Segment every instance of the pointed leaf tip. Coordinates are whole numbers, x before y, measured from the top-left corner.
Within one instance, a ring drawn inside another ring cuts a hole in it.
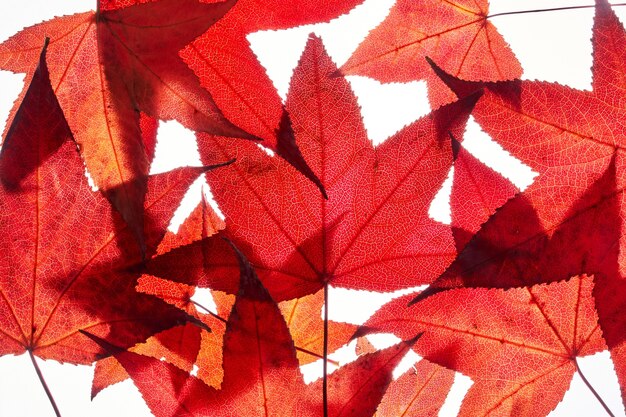
[[[373,327],[362,325],[357,328],[357,329],[354,333],[350,338],[349,340],[350,342],[357,339],[361,337],[367,336],[367,335],[379,332],[379,329]]]
[[[471,81],[462,80],[448,73],[440,67],[429,57],[424,57],[430,66],[435,73],[446,85],[449,88],[456,94],[459,99],[469,96],[481,90],[483,86],[483,83]]]
[[[277,154],[283,158],[291,165],[303,175],[314,183],[320,191],[324,199],[328,200],[328,196],[324,186],[320,180],[307,163],[296,143],[295,136],[292,125],[291,120],[287,111],[284,108],[279,125],[276,130],[277,142],[276,148]]]
[[[409,307],[432,296],[441,292],[446,291],[446,289],[442,288],[436,288],[431,286],[431,287],[426,288],[425,290],[420,293],[407,304],[407,307]]]
[[[409,346],[411,347],[423,336],[424,332],[420,332],[414,337],[408,340],[405,340],[404,343]]]
[[[253,300],[262,301],[267,301],[274,302],[267,290],[262,284],[252,266],[246,257],[232,241],[225,237],[222,237],[234,251],[238,261],[240,270],[240,284],[238,296]]]
[[[104,356],[100,357],[101,360],[105,357],[114,355],[118,353],[124,352],[125,350],[119,347],[114,345],[103,339],[89,332],[82,329],[77,330],[97,344],[104,350],[108,353]]]
[[[449,136],[451,140],[451,144],[453,153],[453,160],[456,161],[458,157],[458,156],[461,146],[460,142],[455,138],[451,132],[449,132]]]

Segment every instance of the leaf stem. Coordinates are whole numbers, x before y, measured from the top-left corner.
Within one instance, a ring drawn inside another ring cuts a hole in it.
[[[51,404],[57,417],[61,417],[61,415],[57,405],[39,367],[37,363],[34,355],[31,349],[28,349],[28,353],[30,357],[32,363],[34,367],[41,384],[42,385]]]
[[[505,12],[497,13],[486,16],[486,19],[502,16],[522,14],[546,12],[557,11],[571,10],[580,9],[595,8],[595,5],[582,5],[580,6],[569,6],[550,8],[542,9],[526,10]],[[610,5],[613,7],[618,6],[626,6],[626,3],[618,3]]]
[[[328,307],[329,303],[328,296],[328,282],[325,282],[324,287],[324,318],[323,341],[323,394],[323,416],[328,417],[328,389],[327,372],[328,350],[328,313],[329,309]]]
[[[216,314],[212,312],[201,304],[193,300],[189,300],[196,306],[223,323],[227,323],[227,320]],[[319,359],[324,359],[323,355],[314,352],[307,349],[296,346],[295,347],[296,350],[307,354],[315,357]],[[336,366],[339,366],[339,362],[331,360],[327,358],[327,361]]]
[[[209,310],[209,309],[205,307],[199,303],[193,300],[190,300],[193,304],[203,310],[208,314],[220,321],[224,323],[227,323],[227,320]]]
[[[574,358],[574,362],[577,371],[581,378],[588,388],[600,403],[610,417],[616,417],[601,397],[593,387],[587,379],[582,372],[581,368],[580,368],[576,358]]]

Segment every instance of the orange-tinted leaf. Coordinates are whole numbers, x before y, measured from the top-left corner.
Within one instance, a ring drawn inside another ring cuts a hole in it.
[[[120,346],[131,346],[162,330],[187,321],[189,316],[152,296],[137,293],[134,288],[144,253],[137,244],[133,234],[100,193],[92,193],[84,173],[84,166],[50,84],[43,52],[40,61],[21,106],[16,113],[0,155],[0,213],[0,230],[3,236],[0,242],[0,267],[3,271],[0,277],[0,354],[17,354],[28,350],[41,357],[74,363],[91,363],[102,350],[78,332],[87,329],[92,333],[106,337]],[[188,187],[205,168],[188,168],[148,178],[145,206],[146,249],[152,254],[164,234],[171,215]]]
[[[383,23],[371,32],[341,69],[345,74],[370,76],[383,82],[406,82],[425,78],[429,86],[429,98],[434,107],[453,101],[455,95],[437,78],[424,58],[429,57],[447,72],[462,79],[476,81],[491,81],[510,80],[521,76],[522,68],[506,42],[488,19],[488,0],[462,0],[453,2],[442,0],[400,0],[393,7],[389,15]]]
[[[293,300],[281,302],[279,306],[289,329],[297,350],[298,359],[301,365],[313,362],[323,357],[323,328],[324,322],[321,315],[322,308],[324,304],[324,293],[322,289],[318,293]],[[328,352],[332,352],[344,345],[349,341],[355,330],[356,326],[350,324],[328,321]]]
[[[250,137],[235,127],[218,110],[209,93],[201,87],[198,79],[179,57],[178,52],[227,12],[234,1],[206,5],[195,0],[161,0],[118,10],[91,12],[56,18],[23,30],[0,45],[0,67],[16,72],[30,72],[35,65],[38,51],[46,36],[50,38],[49,55],[51,82],[92,177],[142,242],[143,206],[149,164],[145,147],[150,151],[151,143],[143,143],[139,111],[160,119],[176,119],[188,128],[229,136]]]
[[[509,290],[483,289],[458,289],[437,294],[407,308],[411,295],[399,298],[386,305],[364,324],[367,328],[396,334],[399,338],[417,332],[425,332],[415,346],[415,350],[427,359],[470,376],[474,382],[462,404],[460,416],[492,415],[497,416],[521,415],[528,416],[544,416],[557,405],[568,388],[573,374],[577,369],[576,358],[593,354],[606,348],[601,333],[592,295],[593,278],[581,275],[568,281]]]
[[[311,38],[295,72],[286,105],[291,117],[297,141],[305,158],[328,191],[328,201],[316,192],[314,186],[281,159],[271,157],[250,142],[228,143],[215,139],[208,151],[209,161],[238,158],[231,168],[208,178],[214,196],[226,218],[224,234],[243,250],[257,269],[261,279],[276,300],[286,300],[317,292],[328,282],[335,286],[381,291],[387,291],[427,283],[440,274],[455,255],[451,229],[427,216],[430,203],[445,178],[452,163],[449,132],[460,138],[474,99],[470,98],[441,109],[407,127],[375,149],[366,135],[356,100],[346,80],[332,75],[336,68],[326,53],[319,38]],[[177,261],[173,250],[166,257],[154,259],[149,266],[150,273],[165,278],[202,285],[226,291],[237,287],[232,278],[236,263],[226,247],[214,238],[180,248]],[[167,266],[175,263],[181,267],[177,270]]]
[[[299,371],[294,346],[285,322],[278,307],[261,284],[249,263],[238,254],[241,270],[240,290],[228,320],[224,341],[224,379],[221,390],[212,389],[193,376],[165,362],[123,350],[93,335],[89,336],[114,355],[132,377],[156,417],[195,416],[256,416],[261,411],[268,415],[322,416],[322,393],[321,382],[306,386]],[[414,342],[400,344],[380,352],[364,356],[329,376],[329,415],[334,417],[361,416],[372,414],[391,380],[391,372]]]

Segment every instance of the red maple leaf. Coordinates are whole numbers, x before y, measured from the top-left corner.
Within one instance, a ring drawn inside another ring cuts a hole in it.
[[[568,281],[509,290],[485,289],[457,289],[434,295],[408,308],[407,304],[414,295],[401,297],[384,306],[364,324],[366,331],[390,332],[402,338],[415,332],[424,332],[414,349],[425,358],[471,377],[474,382],[463,402],[459,416],[496,415],[545,416],[559,403],[567,390],[574,372],[581,372],[575,358],[593,354],[606,349],[600,329],[592,295],[593,278],[581,275]]]
[[[136,289],[140,292],[156,296],[196,317],[204,322],[211,332],[205,332],[195,324],[189,323],[166,330],[133,347],[131,351],[165,360],[184,370],[190,372],[196,362],[202,365],[202,371],[197,375],[208,384],[217,387],[221,384],[223,373],[221,366],[221,341],[224,331],[224,326],[219,316],[199,315],[191,300],[195,289],[184,284],[170,282],[148,275],[142,275],[138,281]],[[210,206],[203,192],[201,201],[180,226],[176,234],[168,230],[157,248],[157,253],[164,253],[174,248],[211,236],[224,227],[224,223]],[[91,394],[93,398],[106,387],[127,379],[128,375],[112,356],[98,361],[95,367]]]
[[[275,151],[304,175],[318,185],[324,195],[324,190],[318,179],[311,170],[295,145],[282,102],[271,80],[251,49],[246,35],[261,30],[274,30],[329,20],[360,4],[364,0],[295,0],[286,4],[280,0],[238,0],[227,14],[201,36],[181,51],[180,55],[200,79],[201,83],[211,94],[220,109],[228,119],[249,132],[264,140],[264,145]],[[101,9],[113,10],[147,2],[144,0],[100,0]]]
[[[287,416],[324,416],[321,381],[308,385],[304,384],[292,339],[279,308],[259,281],[250,264],[238,253],[241,271],[240,289],[226,326],[223,356],[224,380],[220,390],[209,387],[197,378],[163,361],[123,350],[87,332],[83,332],[110,351],[132,377],[156,417],[194,416],[255,416],[263,409],[266,415]],[[412,345],[413,341],[401,343],[385,350],[364,356],[333,373],[328,379],[328,416],[356,417],[373,414],[391,379],[391,372]]]
[[[196,325],[188,324],[169,329],[132,348],[131,351],[163,360],[173,364],[182,370],[191,371],[194,364],[199,368],[197,376],[209,385],[219,388],[223,377],[223,371],[221,367],[222,353],[221,341],[225,328],[226,318],[233,305],[233,296],[213,291],[214,299],[219,315],[212,313],[199,315],[195,307],[200,307],[200,313],[210,313],[205,307],[195,303],[192,299],[194,288],[183,284],[163,280],[153,276],[143,275],[138,282],[137,290],[157,296],[167,302],[185,310],[189,314],[202,320],[213,332],[207,333]],[[323,357],[323,321],[320,317],[324,301],[323,290],[317,293],[296,300],[281,302],[279,306],[290,330],[301,366]],[[164,253],[174,248],[209,236],[215,233],[217,227],[224,227],[222,222],[203,198],[201,202],[180,227],[176,234],[168,232],[159,245],[159,253]],[[126,379],[128,375],[113,357],[97,361],[92,390],[92,398],[108,386]],[[329,321],[327,349],[331,352],[347,343],[355,330],[354,325]],[[171,266],[176,269],[176,263]]]
[[[276,300],[286,300],[317,292],[329,283],[337,286],[378,291],[387,291],[428,283],[442,272],[456,254],[450,228],[433,220],[427,215],[430,204],[453,162],[449,132],[460,138],[474,99],[470,98],[441,109],[405,128],[387,141],[375,148],[367,137],[356,100],[345,78],[332,76],[336,68],[327,55],[319,38],[311,38],[294,75],[286,106],[294,126],[297,142],[304,156],[327,190],[328,201],[314,191],[313,186],[282,160],[270,157],[251,142],[229,143],[213,138],[205,154],[205,162],[228,156],[237,158],[237,164],[220,175],[207,177],[215,197],[226,218],[225,235],[243,249],[257,270],[262,281]],[[179,248],[150,261],[148,269],[151,274],[181,282],[192,283],[233,293],[237,291],[237,283],[232,278],[238,264],[225,244],[216,239],[209,239]]]
[[[442,76],[460,95],[480,89],[484,92],[473,113],[481,127],[505,148],[539,174],[537,179],[522,195],[508,203],[487,223],[450,267],[425,295],[458,286],[508,288],[560,280],[582,274],[593,274],[595,281],[594,293],[601,326],[623,387],[626,380],[626,322],[622,313],[626,304],[626,291],[623,278],[626,272],[623,225],[624,210],[623,125],[626,91],[623,82],[626,65],[626,34],[623,27],[607,3],[598,0],[593,33],[594,58],[593,71],[593,91],[578,91],[554,83],[521,81],[481,85],[463,82],[439,71]]]
[[[252,51],[246,36],[251,33],[263,30],[278,30],[300,25],[326,21],[348,11],[364,0],[294,0],[286,3],[282,0],[239,0],[228,14],[181,52],[181,56],[199,77],[203,85],[210,91],[219,107],[229,119],[246,130],[264,139],[264,145],[275,150],[278,145],[276,132],[280,125],[283,114],[283,106],[280,98],[270,79]]]
[[[153,117],[165,120],[174,119],[191,129],[229,136],[250,137],[224,117],[198,79],[179,57],[178,52],[223,16],[236,1],[205,4],[195,0],[160,0],[119,10],[103,10],[60,17],[24,29],[0,45],[0,68],[18,72],[29,72],[35,67],[44,37],[50,37],[49,56],[51,82],[75,139],[78,143],[90,174],[129,224],[141,241],[142,210],[149,164],[141,135],[139,119],[141,111]]]
[[[143,253],[131,231],[102,195],[91,191],[84,173],[84,166],[68,126],[50,85],[43,52],[39,65],[9,129],[0,156],[0,211],[6,214],[0,217],[0,230],[4,237],[0,242],[2,276],[0,282],[0,355],[26,352],[43,358],[82,364],[92,363],[102,351],[99,346],[86,339],[79,331],[87,329],[122,346],[131,346],[162,330],[190,320],[188,315],[152,296],[136,293],[135,288],[139,268],[143,261]],[[188,187],[205,168],[185,168],[148,178],[145,204],[145,240],[148,253],[154,253],[173,212]]]
[[[521,66],[505,41],[488,19],[488,0],[461,0],[457,1],[437,0],[400,0],[395,4],[386,20],[369,34],[341,69],[344,74],[369,76],[384,82],[405,82],[424,79],[428,82],[430,103],[435,107],[454,101],[456,97],[436,76],[424,58],[430,57],[449,73],[462,79],[473,81],[498,81],[519,78],[523,72]]]

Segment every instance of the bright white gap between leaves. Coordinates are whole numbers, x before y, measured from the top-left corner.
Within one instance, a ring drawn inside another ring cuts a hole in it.
[[[497,17],[491,20],[511,45],[524,68],[524,78],[556,82],[580,89],[589,89],[591,84],[591,27],[593,11],[586,9],[551,13],[539,13]],[[385,18],[395,0],[366,0],[363,5],[327,24],[311,25],[295,29],[254,33],[247,38],[284,100],[290,77],[310,32],[315,32],[325,40],[327,50],[339,66],[344,62],[367,32]],[[38,361],[65,416],[103,416],[138,417],[151,415],[134,386],[128,381],[105,390],[92,402],[88,401],[93,367],[62,365],[53,361]],[[374,143],[379,143],[398,130],[429,111],[423,82],[404,84],[382,84],[364,77],[347,77],[358,97],[367,131]],[[26,417],[35,416],[54,416],[27,356],[18,357],[8,356],[0,358],[0,416]],[[83,0],[31,0],[27,2],[1,5],[0,39],[4,39],[24,27],[55,16],[90,10],[94,4]],[[534,173],[507,154],[471,121],[468,126],[463,145],[483,162],[504,175],[523,190],[533,181]],[[156,160],[153,165],[153,172],[161,172],[180,165],[200,165],[194,135],[173,121],[160,126]],[[330,303],[330,319],[361,323],[390,298],[389,294],[368,293],[332,288],[330,299],[341,298],[341,303]],[[624,415],[616,378],[608,351],[578,360],[588,379],[617,415]],[[604,415],[603,411],[576,374],[565,399],[550,416],[579,416]],[[540,0],[490,0],[491,14],[509,11],[592,4],[593,0],[553,0],[548,4]],[[5,119],[23,84],[23,76],[0,71],[0,83],[3,93],[0,97],[0,121]],[[453,416],[458,412],[464,394],[472,384],[470,379],[458,373],[453,388],[439,416]],[[175,230],[189,212],[200,200],[203,181],[198,181],[187,194],[170,227]],[[448,179],[434,201],[430,211],[432,218],[449,223],[449,188],[452,182]],[[209,291],[201,290],[192,298],[209,309],[215,309]],[[396,342],[392,335],[381,335],[370,339],[376,348],[382,348]],[[354,357],[354,343],[332,357],[342,361]],[[320,374],[321,364],[315,363],[303,368],[308,379]],[[418,357],[414,355],[399,366],[407,370]],[[616,9],[623,22],[626,17],[626,7]]]

